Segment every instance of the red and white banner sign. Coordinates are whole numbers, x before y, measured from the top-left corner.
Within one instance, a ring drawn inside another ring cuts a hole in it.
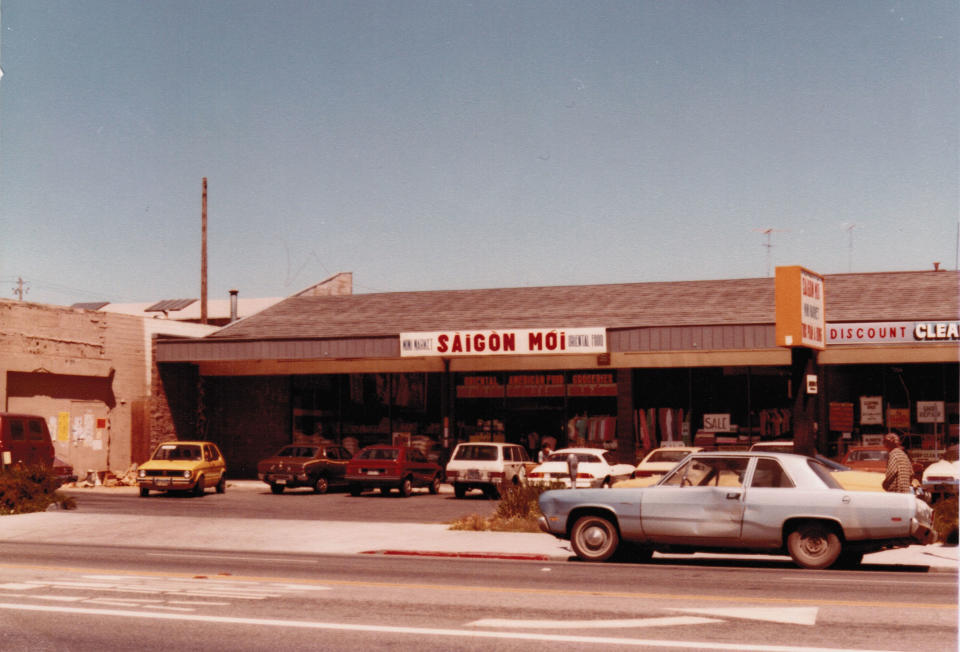
[[[467,356],[521,355],[566,354],[588,354],[605,353],[607,349],[606,328],[545,328],[541,329],[518,329],[400,333],[400,349],[401,357],[441,356],[446,357]]]

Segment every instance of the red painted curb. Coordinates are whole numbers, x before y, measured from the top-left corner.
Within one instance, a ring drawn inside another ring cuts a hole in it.
[[[363,551],[359,554],[406,556],[416,556],[458,558],[491,559],[521,560],[544,561],[550,561],[550,556],[541,554],[509,553],[458,552],[430,551],[381,550],[373,550],[369,551]]]

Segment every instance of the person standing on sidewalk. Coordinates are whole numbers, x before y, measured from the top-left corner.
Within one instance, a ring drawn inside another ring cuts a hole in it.
[[[888,452],[888,457],[885,477],[882,483],[883,489],[892,492],[909,493],[913,490],[911,484],[913,473],[913,468],[909,458],[906,453],[900,445],[900,439],[896,433],[888,433],[884,438],[883,443]]]

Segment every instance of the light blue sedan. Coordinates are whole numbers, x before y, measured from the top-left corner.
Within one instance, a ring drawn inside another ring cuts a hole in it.
[[[699,452],[691,455],[653,487],[606,490],[551,490],[540,495],[541,529],[560,538],[569,539],[576,555],[586,561],[606,561],[617,553],[637,559],[649,558],[655,550],[694,551],[701,550],[788,554],[801,567],[814,569],[858,565],[864,554],[885,549],[935,541],[931,507],[912,494],[844,490],[834,479],[827,467],[814,458],[786,453],[741,452]]]

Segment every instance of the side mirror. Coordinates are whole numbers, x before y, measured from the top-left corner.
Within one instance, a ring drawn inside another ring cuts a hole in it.
[[[577,471],[579,462],[576,454],[570,453],[567,457],[567,461],[568,471],[571,482],[571,490],[576,488]]]

